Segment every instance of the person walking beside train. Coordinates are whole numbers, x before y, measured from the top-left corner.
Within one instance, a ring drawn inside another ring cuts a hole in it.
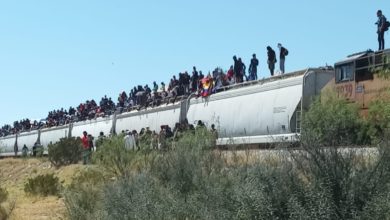
[[[132,131],[128,131],[125,137],[124,136],[125,145],[125,149],[130,150],[135,150],[136,146],[136,141],[134,135]]]
[[[277,62],[276,57],[275,51],[269,46],[267,46],[267,54],[268,58],[267,63],[268,63],[268,67],[270,71],[271,76],[275,75],[274,74],[275,64]]]
[[[385,16],[383,15],[381,10],[378,10],[377,13],[378,20],[375,24],[377,25],[377,31],[378,37],[379,49],[377,50],[384,50],[385,46],[384,36],[384,32],[388,30],[387,21]]]
[[[278,47],[280,51],[279,62],[281,74],[284,74],[285,72],[285,58],[288,54],[288,50],[287,49],[283,47],[281,43],[278,43]]]
[[[83,132],[83,137],[81,139],[83,147],[83,164],[85,165],[89,163],[89,159],[91,148],[90,150],[90,145],[88,135],[86,131]]]

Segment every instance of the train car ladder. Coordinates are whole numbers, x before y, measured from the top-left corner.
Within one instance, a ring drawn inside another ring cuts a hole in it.
[[[301,117],[302,117],[301,110],[299,109],[297,109],[296,114],[296,133],[300,133],[301,131],[301,120],[302,122]]]

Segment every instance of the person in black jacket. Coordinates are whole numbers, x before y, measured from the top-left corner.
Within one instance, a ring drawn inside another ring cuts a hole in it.
[[[251,62],[249,68],[249,76],[250,80],[257,80],[258,76],[257,78],[257,73],[258,59],[256,58],[256,54],[252,54],[253,58],[252,57]]]
[[[381,10],[378,10],[377,13],[378,21],[374,24],[376,24],[378,28],[377,29],[378,38],[379,48],[378,50],[383,50],[385,47],[384,34],[386,27],[386,17],[383,15]]]
[[[268,66],[272,77],[274,75],[275,63],[277,62],[276,57],[275,51],[269,46],[267,46],[267,52],[268,60],[267,59]]]
[[[280,51],[280,58],[279,62],[280,68],[281,73],[284,74],[285,72],[285,56],[287,56],[288,52],[289,51],[280,44],[282,43],[278,43],[278,47]]]
[[[233,70],[234,70],[235,83],[240,83],[241,81],[240,82],[242,70],[243,69],[242,62],[239,61],[236,56],[233,56],[234,64]]]

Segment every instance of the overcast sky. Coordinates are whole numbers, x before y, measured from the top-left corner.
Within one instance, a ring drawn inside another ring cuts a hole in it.
[[[154,80],[167,82],[173,75],[186,70],[191,72],[192,66],[196,66],[205,73],[217,67],[228,69],[232,62],[232,55],[238,55],[248,65],[251,55],[256,53],[260,63],[260,77],[268,77],[269,73],[266,66],[266,46],[276,47],[277,43],[281,43],[290,51],[286,61],[286,72],[312,67],[330,65],[352,53],[370,49],[377,49],[376,20],[376,11],[381,8],[385,16],[390,16],[390,1],[320,0],[271,1],[255,0],[248,1],[214,0],[173,1],[169,0],[159,1],[74,0],[59,1],[47,0],[21,1],[0,1],[0,85],[1,91],[0,126],[25,118],[36,119],[45,118],[49,111],[63,107],[67,109],[92,98],[98,101],[106,94],[115,100],[121,91],[129,92],[132,87],[139,84],[151,84]],[[389,33],[385,33],[385,40],[390,41]]]

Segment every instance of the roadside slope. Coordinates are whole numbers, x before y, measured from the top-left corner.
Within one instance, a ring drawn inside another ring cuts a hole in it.
[[[65,213],[65,206],[62,198],[53,196],[45,197],[27,195],[24,191],[24,185],[27,181],[28,178],[31,178],[41,174],[53,173],[58,176],[63,185],[69,184],[73,175],[84,166],[77,164],[64,167],[58,169],[54,168],[46,158],[36,159],[35,158],[23,159],[19,158],[15,159],[11,158],[6,158],[4,159],[0,159],[0,185],[8,191],[9,195],[9,201],[15,201],[15,207],[11,216],[11,219],[18,220],[22,220],[27,219],[31,220],[52,219],[64,219]]]

